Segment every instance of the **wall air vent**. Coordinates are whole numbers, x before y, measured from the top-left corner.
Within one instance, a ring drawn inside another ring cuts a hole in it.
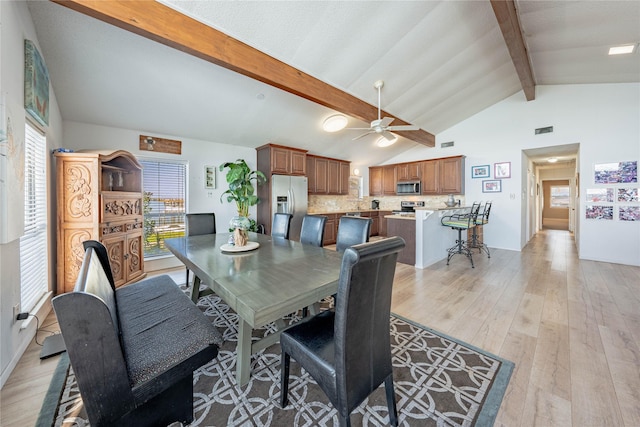
[[[448,141],[450,142],[445,142],[441,143],[441,148],[453,147],[454,145],[454,141]]]
[[[553,126],[549,126],[547,127],[539,128],[535,129],[535,135],[543,134],[548,133],[552,133],[553,131]]]

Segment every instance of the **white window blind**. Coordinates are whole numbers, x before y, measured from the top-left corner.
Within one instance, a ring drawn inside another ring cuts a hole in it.
[[[39,300],[48,290],[48,257],[47,234],[46,159],[46,138],[35,128],[27,122],[25,129],[25,209],[24,234],[20,239],[21,304],[21,312],[30,312]]]
[[[185,230],[186,185],[187,163],[155,160],[140,160],[143,167],[144,215],[144,258],[149,258],[171,254],[164,245],[164,239],[184,236]]]

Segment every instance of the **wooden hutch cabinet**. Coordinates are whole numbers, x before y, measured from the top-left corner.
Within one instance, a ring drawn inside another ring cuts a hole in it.
[[[82,262],[84,251],[82,242],[90,239],[99,241],[106,246],[116,287],[141,279],[145,276],[144,269],[143,242],[143,210],[142,167],[133,155],[125,151],[118,151],[108,154],[96,152],[56,153],[57,165],[57,271],[58,293],[73,291]]]

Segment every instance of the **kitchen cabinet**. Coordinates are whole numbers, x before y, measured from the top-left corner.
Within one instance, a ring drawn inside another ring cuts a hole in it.
[[[464,156],[453,157],[429,160],[421,162],[422,167],[421,190],[423,195],[454,194],[464,194]]]
[[[382,184],[383,178],[382,171],[382,167],[369,167],[369,192],[370,196],[379,196],[383,195],[383,189]]]
[[[347,195],[349,190],[349,180],[350,162],[342,160],[311,155],[307,155],[307,167],[309,175],[309,194],[320,194]]]
[[[454,157],[450,158],[440,159],[439,169],[440,187],[440,194],[464,194],[464,157]]]
[[[377,211],[369,211],[365,212],[361,212],[361,216],[366,218],[370,218],[372,220],[370,230],[370,236],[377,236],[379,233],[379,212]]]
[[[378,235],[381,236],[386,237],[388,236],[387,227],[387,219],[384,217],[387,215],[391,215],[393,211],[379,211],[378,216],[379,216],[378,229]]]
[[[269,176],[273,174],[290,175],[296,175],[307,176],[306,166],[307,168],[306,151],[299,149],[281,146],[273,144],[267,144],[257,148],[257,161],[259,170]]]
[[[343,214],[325,214],[327,220],[325,226],[323,244],[326,245],[331,245],[336,243],[336,239],[339,219]]]
[[[144,264],[142,167],[131,153],[124,151],[117,151],[110,154],[92,152],[56,153],[57,193],[57,273],[58,293],[72,291],[82,264],[84,251],[82,244],[84,240],[97,240],[105,245],[108,255],[116,287],[136,281],[144,277]]]
[[[387,232],[388,236],[401,236],[405,241],[405,247],[398,255],[397,263],[398,262],[411,265],[415,265],[416,261],[416,224],[415,219],[396,218],[387,218]]]
[[[419,181],[421,177],[421,162],[412,162],[410,163],[404,163],[396,165],[396,170],[397,178],[396,176],[398,182],[403,181]]]
[[[421,191],[423,195],[435,195],[439,194],[439,160],[429,160],[421,162],[422,173],[421,178]]]
[[[396,165],[384,165],[386,166],[369,167],[369,195],[371,196],[396,195]]]
[[[396,196],[396,169],[395,165],[388,165],[383,167],[383,172],[382,170],[383,180],[382,184],[383,190],[383,195],[389,195]]]

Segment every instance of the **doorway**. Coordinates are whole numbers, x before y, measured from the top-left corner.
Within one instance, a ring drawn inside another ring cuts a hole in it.
[[[523,150],[523,161],[527,166],[527,191],[526,206],[523,206],[523,226],[527,242],[539,231],[546,228],[562,229],[572,231],[577,244],[579,239],[577,215],[579,200],[578,196],[579,144],[576,143]],[[557,196],[554,200],[553,191],[557,192]],[[568,186],[568,200],[566,195]],[[554,190],[552,187],[561,187]],[[561,207],[557,205],[567,205]]]

